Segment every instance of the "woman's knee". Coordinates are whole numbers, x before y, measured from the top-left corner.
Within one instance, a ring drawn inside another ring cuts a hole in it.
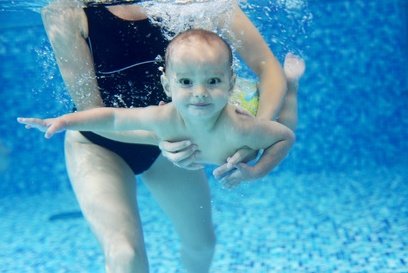
[[[104,248],[107,272],[112,273],[136,273],[145,273],[149,272],[149,269],[147,257],[143,244],[138,246],[137,243],[124,238],[116,238],[105,245]]]
[[[183,251],[190,254],[191,255],[205,257],[210,257],[214,254],[216,243],[216,238],[215,234],[213,231],[209,232],[208,232],[206,236],[202,237],[198,240],[196,240],[193,242],[182,242],[182,247]]]
[[[214,255],[215,249],[215,236],[211,236],[213,237],[208,239],[200,244],[191,244],[193,245],[186,244],[182,244],[181,253],[181,257],[184,265],[185,265],[187,272],[204,273],[208,273]]]

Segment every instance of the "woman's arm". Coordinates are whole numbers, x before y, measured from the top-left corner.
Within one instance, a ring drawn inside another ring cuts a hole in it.
[[[257,117],[269,120],[275,120],[278,116],[286,93],[287,85],[286,78],[280,64],[255,26],[241,9],[235,1],[232,19],[229,24],[229,28],[232,34],[229,38],[232,44],[236,47],[239,54],[247,65],[253,70],[259,78],[259,83],[260,97]]]
[[[236,1],[233,8],[234,8],[231,22],[225,22],[222,28],[231,30],[231,35],[227,30],[225,34],[229,37],[232,44],[236,47],[238,52],[247,65],[255,72],[259,79],[259,85],[260,95],[257,118],[268,120],[275,120],[279,115],[287,89],[287,81],[280,64],[271,51],[262,36],[250,20],[241,9]],[[235,154],[230,157],[232,164],[224,164],[214,170],[214,175],[216,179],[236,181],[240,179],[244,180],[242,173],[231,166],[237,166],[239,162],[245,162],[254,158],[257,152],[249,149],[240,149]]]
[[[68,3],[70,1],[56,1],[43,9],[41,13],[45,29],[54,52],[59,69],[70,96],[73,100],[78,110],[82,110],[104,106],[98,89],[92,56],[86,41],[88,34],[87,18],[82,8],[76,6]]]
[[[95,73],[93,59],[89,48],[86,42],[88,35],[88,30],[87,19],[85,13],[77,1],[67,0],[55,1],[43,9],[41,13],[45,29],[54,52],[60,72],[70,95],[79,111],[104,106],[102,99],[100,95]],[[157,145],[157,138],[153,133],[145,131],[136,131],[132,132],[97,132],[102,136],[119,141],[130,142],[130,141],[145,144],[150,144]]]

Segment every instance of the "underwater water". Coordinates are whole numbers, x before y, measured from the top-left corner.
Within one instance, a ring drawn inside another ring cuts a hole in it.
[[[299,89],[299,124],[296,143],[288,157],[273,173],[261,180],[230,191],[223,189],[210,177],[217,247],[211,273],[334,272],[372,272],[379,273],[408,272],[408,125],[408,2],[404,0],[352,1],[342,0],[310,1],[294,0],[248,0],[240,3],[263,35],[280,61],[288,50],[303,56],[308,67]],[[81,215],[70,186],[64,167],[63,134],[46,141],[40,133],[28,131],[14,121],[17,116],[51,116],[68,112],[72,106],[66,94],[43,29],[38,9],[45,1],[36,1],[36,6],[22,1],[0,1],[0,110],[0,140],[9,152],[8,168],[0,174],[0,272],[53,272],[103,272],[103,257],[91,232]],[[138,195],[151,273],[183,273],[177,252],[179,244],[170,224],[140,181]],[[251,76],[243,67],[240,74]]]

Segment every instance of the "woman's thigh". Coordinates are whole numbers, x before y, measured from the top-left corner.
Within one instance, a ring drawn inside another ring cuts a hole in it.
[[[214,236],[211,212],[211,200],[210,191],[206,175],[203,170],[193,171],[186,170],[175,166],[161,155],[156,161],[151,168],[142,175],[142,179],[151,192],[153,196],[167,215],[168,215],[180,237],[183,244],[190,247],[205,247],[205,244],[214,244]]]
[[[67,168],[70,179],[79,204],[84,215],[101,244],[106,250],[115,241],[124,241],[133,242],[135,248],[141,251],[144,247],[142,231],[136,199],[136,187],[135,178],[133,172],[121,158],[115,154],[105,149],[90,142],[77,132],[68,131],[66,135],[65,146],[65,152]]]

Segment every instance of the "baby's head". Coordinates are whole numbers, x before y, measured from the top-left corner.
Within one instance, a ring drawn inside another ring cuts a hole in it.
[[[233,59],[231,47],[227,42],[215,33],[213,32],[202,29],[191,29],[177,35],[169,44],[166,50],[165,63],[167,70],[172,65],[175,60],[179,60],[182,56],[191,59],[198,57],[200,61],[208,62],[209,60],[205,58],[207,54],[216,54],[220,57],[218,61],[225,61],[229,69],[232,69],[232,59]],[[210,49],[206,52],[202,51],[199,49]]]
[[[173,102],[180,110],[189,100],[189,105],[194,104],[199,104],[204,106],[207,103],[212,105],[218,111],[227,104],[229,96],[232,91],[235,80],[235,76],[232,70],[232,52],[230,46],[219,36],[215,33],[201,29],[191,29],[176,36],[167,47],[165,59],[166,72],[162,77],[162,81],[164,89],[167,95],[172,97]],[[202,109],[209,110],[203,106]]]

